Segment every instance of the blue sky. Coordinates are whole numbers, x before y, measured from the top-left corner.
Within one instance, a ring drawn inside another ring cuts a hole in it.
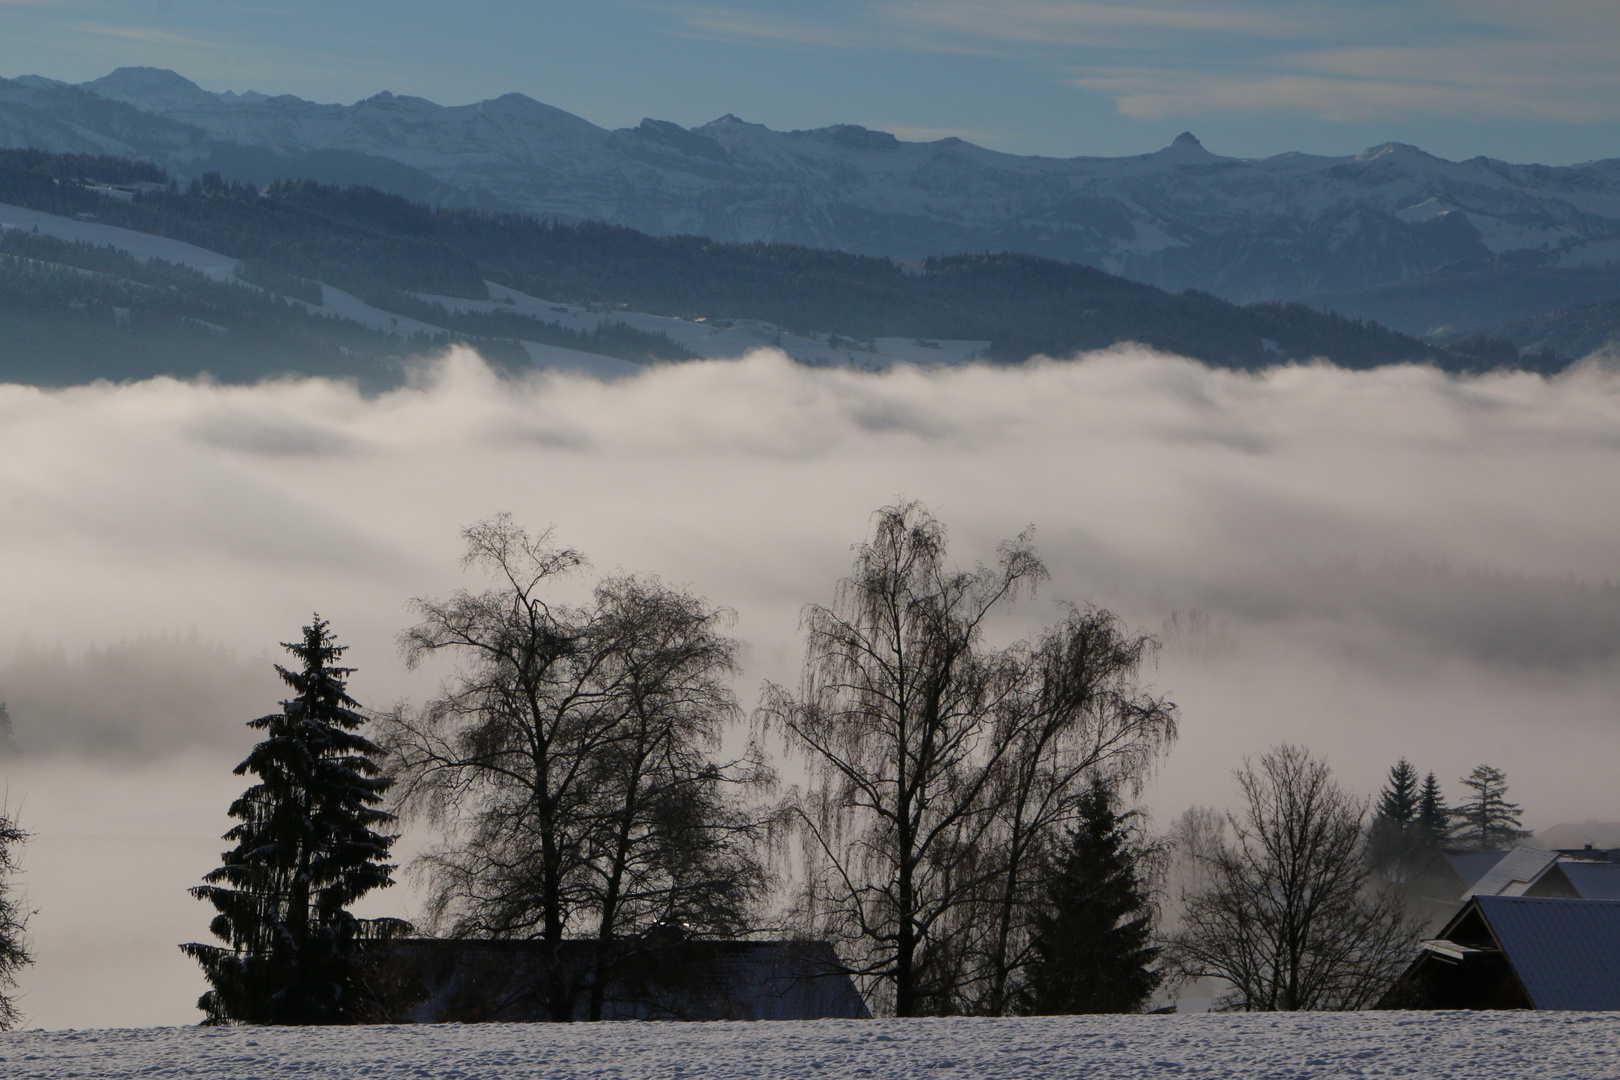
[[[648,115],[693,126],[728,112],[784,130],[853,121],[916,139],[956,134],[999,150],[1056,155],[1141,153],[1190,128],[1214,151],[1251,157],[1291,150],[1346,154],[1386,140],[1411,142],[1447,157],[1491,156],[1556,164],[1620,154],[1620,0],[1096,0],[820,0],[814,4],[759,0],[459,0],[259,0],[242,4],[186,0],[0,0],[0,76],[36,73],[80,82],[125,64],[171,67],[211,90],[257,90],[346,103],[385,89],[455,105],[517,90],[606,126],[628,126]]]

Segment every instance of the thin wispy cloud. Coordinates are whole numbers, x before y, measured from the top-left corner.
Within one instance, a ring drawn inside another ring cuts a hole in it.
[[[1587,0],[1550,0],[1536,6],[1496,1],[1421,0],[1411,3],[1306,3],[1284,7],[1261,0],[1201,0],[1124,4],[1046,0],[890,0],[792,17],[734,8],[667,8],[687,30],[743,43],[777,42],[806,47],[995,55],[1037,64],[1071,86],[1109,95],[1123,114],[1139,119],[1292,111],[1335,121],[1361,121],[1400,112],[1446,117],[1514,116],[1577,124],[1620,118],[1620,68],[1612,60],[1614,43],[1620,40],[1620,4]]]
[[[87,34],[153,44],[211,47],[214,43],[197,38],[148,27],[124,26],[101,23],[80,22],[74,25],[74,29]]]
[[[687,35],[744,44],[774,44],[847,48],[872,47],[883,43],[857,27],[826,23],[736,8],[715,7],[681,8],[668,9],[677,17],[678,24]]]
[[[1269,38],[1298,37],[1306,28],[1290,13],[1233,5],[1056,3],[994,3],[983,0],[951,0],[939,4],[906,0],[873,8],[875,19],[896,25],[1021,43],[1093,45],[1100,30],[1120,29],[1187,34],[1236,34]]]
[[[1484,84],[1466,74],[1449,78],[1443,69],[1433,69],[1423,78],[1338,74],[1330,63],[1322,63],[1324,70],[1251,74],[1239,72],[1170,72],[1157,68],[1096,68],[1071,80],[1073,86],[1110,94],[1123,114],[1143,121],[1232,113],[1303,112],[1336,122],[1369,121],[1412,110],[1463,118],[1532,117],[1571,123],[1595,122],[1620,117],[1620,77],[1595,75],[1585,80],[1518,77],[1503,72]]]

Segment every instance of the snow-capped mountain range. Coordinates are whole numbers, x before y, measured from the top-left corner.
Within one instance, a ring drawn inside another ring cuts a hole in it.
[[[32,75],[0,82],[0,145],[145,157],[185,176],[210,168],[262,182],[275,173],[370,184],[431,201],[500,207],[569,220],[600,219],[656,234],[693,233],[725,240],[785,241],[909,259],[957,251],[1014,250],[1082,262],[1171,289],[1196,288],[1241,301],[1346,291],[1417,276],[1449,264],[1511,261],[1545,267],[1595,266],[1620,261],[1620,158],[1561,167],[1512,164],[1484,157],[1454,163],[1394,142],[1341,158],[1292,153],[1261,159],[1221,157],[1186,133],[1158,152],[1119,158],[1046,158],[998,153],[955,138],[918,144],[851,124],[784,133],[728,115],[694,129],[648,118],[635,128],[608,130],[517,93],[458,107],[385,92],[351,105],[318,104],[287,95],[209,93],[170,70],[125,68],[77,87]]]

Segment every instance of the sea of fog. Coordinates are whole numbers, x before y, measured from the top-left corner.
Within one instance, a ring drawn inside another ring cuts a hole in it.
[[[7,802],[35,835],[24,860],[37,964],[23,973],[21,1005],[33,1025],[75,1027],[192,1023],[202,980],[174,944],[206,936],[207,909],[184,894],[216,861],[251,717],[271,710],[282,693],[270,666],[314,611],[329,619],[357,670],[350,689],[371,708],[424,697],[447,671],[404,672],[395,644],[413,598],[483,586],[459,567],[462,527],[501,511],[588,554],[593,566],[559,593],[582,597],[593,575],[636,570],[687,586],[734,610],[746,707],[763,681],[797,678],[801,606],[828,599],[878,506],[920,498],[949,526],[954,558],[971,564],[1032,523],[1052,580],[991,629],[1005,641],[1054,621],[1063,602],[1099,604],[1165,640],[1150,682],[1182,706],[1182,737],[1143,795],[1161,826],[1189,805],[1230,805],[1231,771],[1245,755],[1287,739],[1324,755],[1349,787],[1370,794],[1401,755],[1448,787],[1480,761],[1503,768],[1531,826],[1620,818],[1613,768],[1620,740],[1620,370],[1592,362],[1552,379],[1514,373],[1459,379],[1414,366],[1357,373],[1320,365],[1235,374],[1133,347],[1067,361],[873,374],[804,368],[766,351],[742,361],[671,364],[613,384],[556,374],[505,381],[464,350],[427,364],[407,388],[368,398],[346,384],[305,378],[243,387],[166,380],[54,390],[0,385],[0,699],[9,703],[23,757],[0,766]],[[367,912],[411,915],[412,891],[403,887],[367,900]]]

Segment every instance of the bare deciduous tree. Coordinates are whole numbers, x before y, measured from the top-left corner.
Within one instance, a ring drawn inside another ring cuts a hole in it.
[[[387,743],[399,777],[402,809],[424,813],[444,832],[444,842],[419,863],[432,885],[428,914],[452,936],[540,939],[557,955],[565,938],[588,936],[599,944],[587,1015],[600,1015],[602,987],[627,942],[651,932],[735,933],[765,880],[753,850],[753,827],[730,791],[769,780],[756,751],[738,762],[718,763],[709,757],[738,710],[726,680],[734,670],[734,643],[720,632],[729,614],[651,580],[627,577],[602,581],[588,606],[550,605],[541,594],[552,579],[581,565],[581,555],[529,534],[504,516],[468,528],[466,564],[490,571],[497,585],[479,594],[460,591],[447,601],[416,601],[421,621],[401,637],[410,664],[444,651],[460,659],[456,676],[421,711],[399,710],[391,718]],[[554,1020],[572,1020],[580,992],[559,960],[550,966],[546,1004]]]
[[[1134,680],[1152,640],[1127,636],[1107,611],[1076,611],[1033,646],[1021,643],[993,651],[982,640],[986,619],[1046,575],[1027,533],[1001,546],[997,566],[960,571],[947,568],[944,528],[922,506],[911,502],[879,510],[871,539],[858,548],[853,573],[840,583],[832,606],[806,609],[807,659],[799,692],[767,686],[760,718],[808,760],[814,783],[792,801],[805,866],[801,913],[810,931],[838,942],[856,973],[897,1016],[960,1011],[1002,1013],[1012,1006],[1014,980],[1029,959],[1029,934],[1045,846],[1060,838],[1090,780],[1133,780],[1174,736],[1174,707],[1137,689]]]
[[[1332,778],[1328,766],[1298,746],[1282,745],[1245,764],[1235,775],[1246,804],[1243,814],[1226,816],[1234,840],[1204,835],[1201,851],[1191,853],[1208,884],[1183,896],[1181,927],[1171,940],[1173,957],[1184,976],[1222,978],[1233,988],[1224,1005],[1246,1011],[1345,1010],[1367,1007],[1385,989],[1408,960],[1421,926],[1391,889],[1373,887],[1367,879],[1362,827],[1368,806],[1343,791]]]
[[[4,807],[0,807],[0,1030],[9,1029],[21,1019],[22,1015],[9,994],[4,992],[15,987],[18,972],[33,961],[26,943],[26,928],[29,916],[16,893],[12,875],[18,870],[19,850],[30,837]]]
[[[1114,614],[1101,609],[1071,609],[1063,621],[1046,631],[1032,650],[1017,646],[1008,651],[1019,674],[1020,694],[1010,697],[997,720],[997,736],[1010,750],[1000,760],[992,796],[994,823],[988,848],[991,892],[968,905],[970,925],[976,928],[977,976],[962,1004],[965,1011],[1001,1016],[1026,996],[1022,983],[1033,954],[1033,936],[1053,849],[1074,824],[1083,798],[1094,786],[1137,794],[1148,769],[1176,738],[1176,706],[1142,689],[1139,677],[1158,644],[1149,634],[1131,634]]]

